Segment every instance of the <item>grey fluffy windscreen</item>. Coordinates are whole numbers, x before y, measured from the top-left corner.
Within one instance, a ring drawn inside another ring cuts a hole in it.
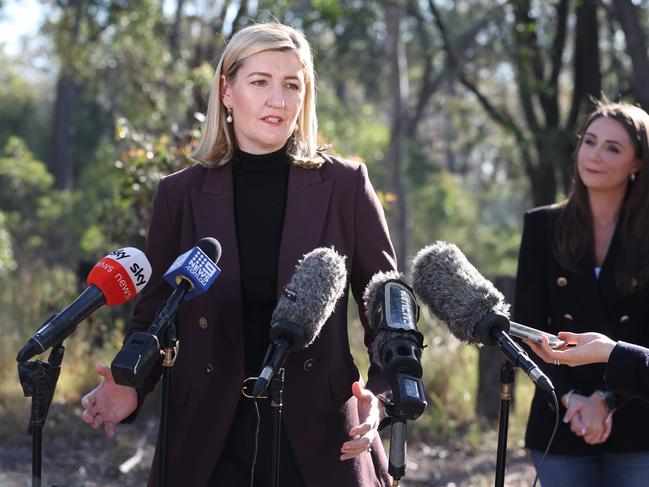
[[[431,311],[436,317],[445,322],[452,333],[461,340],[475,342],[473,335],[475,325],[491,310],[508,317],[509,306],[505,301],[503,296],[468,260],[457,246],[443,241],[438,241],[419,251],[413,260],[413,287],[416,295]]]
[[[308,338],[304,347],[308,347],[318,335],[322,327],[333,311],[336,303],[345,290],[347,282],[347,276],[345,264],[345,258],[330,248],[320,247],[306,254],[298,264],[294,273],[281,295],[272,316],[272,323],[282,319],[305,327]]]
[[[382,303],[377,303],[377,299],[379,291],[383,290],[385,285],[388,281],[397,280],[405,281],[405,277],[397,271],[389,271],[387,272],[377,272],[371,279],[366,287],[363,296],[363,300],[365,307],[365,312],[369,326],[375,326],[372,318],[377,306]],[[383,330],[375,336],[368,350],[369,355],[372,362],[382,367],[380,355],[380,351],[385,343],[392,338],[400,335],[400,332]]]
[[[365,308],[365,313],[369,324],[372,325],[372,316],[376,306],[377,293],[383,288],[388,281],[395,280],[400,280],[405,282],[405,277],[397,271],[380,272],[380,271],[373,276],[366,287],[363,296],[363,300]]]

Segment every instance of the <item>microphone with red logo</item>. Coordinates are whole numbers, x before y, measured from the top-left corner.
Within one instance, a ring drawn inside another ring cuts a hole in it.
[[[87,281],[88,287],[69,305],[42,326],[19,352],[17,356],[17,361],[22,363],[43,352],[53,346],[61,343],[75,331],[78,323],[105,304],[112,307],[122,304],[130,300],[144,288],[151,276],[151,266],[143,252],[133,247],[127,247],[114,251],[107,255],[96,264],[88,275]]]

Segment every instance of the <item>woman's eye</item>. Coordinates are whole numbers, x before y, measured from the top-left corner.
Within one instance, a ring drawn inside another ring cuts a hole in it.
[[[262,79],[257,79],[259,80],[253,80],[251,83],[252,85],[257,86],[265,86],[266,84],[266,80]]]
[[[608,150],[614,153],[619,153],[619,149],[615,146],[610,146],[609,145]]]
[[[583,144],[592,145],[590,146],[595,145],[595,144],[594,140],[590,139],[585,139]]]
[[[288,83],[287,82],[286,87],[292,90],[299,90],[300,88],[300,86],[298,84],[294,83]]]

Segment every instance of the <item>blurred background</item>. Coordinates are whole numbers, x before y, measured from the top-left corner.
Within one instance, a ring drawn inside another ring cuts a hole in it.
[[[188,156],[203,121],[215,59],[232,32],[251,22],[276,19],[302,30],[313,45],[317,70],[320,142],[333,144],[332,153],[365,162],[386,211],[401,270],[408,270],[411,257],[423,246],[440,238],[456,243],[483,274],[495,282],[511,302],[523,211],[562,199],[570,189],[570,172],[577,131],[595,96],[628,100],[649,109],[648,0],[256,0],[0,0],[0,473],[1,485],[24,485],[30,474],[30,437],[26,435],[30,400],[23,397],[15,366],[15,353],[49,315],[61,309],[80,292],[90,267],[107,252],[124,245],[143,248],[151,202],[159,177],[192,164]],[[425,385],[430,405],[425,415],[410,426],[409,468],[404,485],[492,485],[502,359],[495,351],[480,352],[453,339],[444,326],[425,314],[419,324],[426,337]],[[157,427],[157,401],[149,400],[149,414],[132,427],[123,427],[114,441],[80,423],[78,399],[98,382],[93,370],[95,362],[109,363],[119,349],[131,306],[97,311],[66,343],[67,353],[44,435],[44,473],[46,482],[68,485],[141,485],[146,477]],[[518,382],[510,432],[509,485],[530,485],[534,477],[520,445],[532,390],[525,377]],[[360,368],[367,366],[356,318],[349,328]]]

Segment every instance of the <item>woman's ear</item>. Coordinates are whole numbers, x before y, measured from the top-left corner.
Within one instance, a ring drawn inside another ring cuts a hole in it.
[[[220,96],[223,103],[227,106],[231,106],[231,88],[229,83],[228,83],[225,75],[221,75],[220,90]]]

